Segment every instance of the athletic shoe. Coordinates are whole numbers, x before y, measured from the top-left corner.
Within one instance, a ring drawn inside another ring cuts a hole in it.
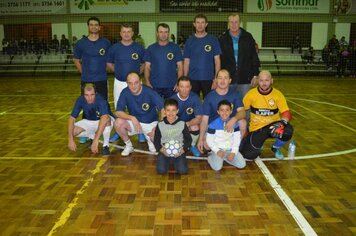
[[[120,155],[125,157],[130,155],[130,152],[131,154],[134,150],[133,146],[130,146],[126,145],[124,149],[121,153],[122,154]]]
[[[146,142],[146,140],[145,135],[141,133],[142,134],[138,134],[138,142],[142,143]]]
[[[199,157],[201,154],[197,147],[192,145],[191,147],[191,151],[192,153],[195,157]]]
[[[79,137],[79,143],[83,144],[87,142],[87,137]]]
[[[110,139],[109,142],[111,142],[111,143],[116,141],[119,140],[120,136],[115,132]]]
[[[276,148],[272,147],[271,150],[274,152],[275,158],[280,160],[284,159],[284,156],[280,149],[281,148]]]
[[[109,146],[103,146],[102,155],[103,156],[109,156],[110,154]]]
[[[151,141],[149,141],[147,142],[149,150],[149,151],[153,153],[156,153],[156,149],[154,145]]]

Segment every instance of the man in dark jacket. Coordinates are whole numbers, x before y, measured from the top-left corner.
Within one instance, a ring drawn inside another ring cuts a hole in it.
[[[240,95],[242,99],[249,89],[257,85],[257,76],[259,72],[260,62],[256,50],[255,45],[255,41],[251,34],[245,30],[240,27],[240,18],[238,14],[229,15],[228,22],[229,29],[221,36],[219,40],[222,52],[221,56],[221,68],[228,70],[232,78],[231,87],[236,88]]]

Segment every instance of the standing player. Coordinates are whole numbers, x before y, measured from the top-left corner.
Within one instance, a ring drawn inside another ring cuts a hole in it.
[[[113,118],[110,117],[109,114],[107,103],[100,95],[96,94],[95,88],[93,84],[88,83],[84,86],[83,91],[84,95],[79,96],[75,104],[70,117],[68,121],[68,146],[70,150],[75,151],[77,148],[73,137],[86,137],[93,140],[91,145],[91,149],[93,153],[98,153],[99,138],[103,135],[103,146],[102,155],[110,155],[109,145],[109,141],[110,133],[113,127]],[[79,121],[75,123],[76,120],[82,110],[86,118]]]
[[[178,93],[170,97],[178,101],[178,106],[179,110],[178,112],[178,116],[182,121],[186,122],[186,124],[189,129],[192,138],[192,142],[191,151],[193,155],[199,157],[200,153],[196,146],[197,141],[199,137],[199,126],[201,122],[203,111],[201,102],[199,97],[195,93],[191,92],[191,87],[192,89],[190,78],[183,76],[178,79],[177,84]]]
[[[83,94],[83,88],[86,83],[92,83],[95,85],[96,91],[99,94],[107,101],[108,99],[108,93],[107,74],[106,70],[107,52],[110,46],[110,42],[106,39],[99,36],[100,26],[100,20],[96,17],[92,17],[87,20],[88,31],[89,33],[88,37],[84,37],[78,41],[74,49],[73,61],[77,69],[81,74],[81,94]],[[80,142],[85,143],[87,139],[81,139]],[[110,106],[109,109],[110,112]]]
[[[262,146],[267,138],[276,138],[276,140],[272,146],[272,149],[277,159],[283,159],[284,157],[280,149],[286,142],[290,140],[293,134],[293,127],[288,123],[292,117],[291,113],[287,105],[286,100],[282,93],[278,90],[272,87],[273,79],[269,71],[261,71],[258,77],[258,87],[250,90],[243,99],[245,110],[250,110],[251,117],[249,127],[250,133],[241,141],[240,152],[245,158],[253,160],[260,155]]]
[[[129,72],[135,72],[139,74],[143,73],[144,65],[143,60],[145,49],[138,43],[133,41],[133,36],[134,34],[133,27],[129,24],[124,23],[121,27],[120,30],[121,41],[115,44],[110,48],[108,56],[108,61],[107,65],[110,70],[114,72],[115,76],[114,81],[114,87],[113,91],[114,99],[114,105],[116,110],[117,102],[123,89],[127,87],[126,79]],[[110,140],[110,142],[115,142],[119,137],[117,133],[115,133]]]
[[[202,93],[204,98],[211,90],[211,89],[215,89],[215,85],[213,83],[216,73],[220,70],[220,57],[221,51],[218,39],[214,36],[209,34],[205,31],[208,24],[207,18],[204,14],[199,14],[195,16],[193,24],[195,28],[195,33],[186,41],[184,49],[184,70],[183,74],[191,79],[192,83],[192,91],[196,93],[200,97],[200,91],[204,92]]]
[[[160,23],[157,27],[157,33],[158,42],[153,44],[148,47],[144,58],[145,62],[145,71],[144,75],[145,77],[146,85],[153,88],[159,94],[164,98],[168,98],[174,94],[176,89],[175,85],[177,81],[177,77],[179,78],[183,73],[183,60],[182,56],[181,51],[178,45],[172,42],[169,42],[170,29],[168,25],[164,23]]]
[[[205,135],[209,124],[220,116],[217,112],[219,102],[223,100],[227,100],[232,104],[233,108],[229,121],[226,123],[225,128],[228,132],[233,132],[236,127],[235,125],[237,122],[241,133],[241,137],[243,137],[246,131],[246,115],[240,96],[236,91],[229,88],[230,82],[231,84],[231,80],[228,70],[222,69],[217,73],[216,82],[217,88],[210,92],[205,99],[203,105],[203,114],[202,121],[200,125],[200,134],[198,144],[198,148],[202,153],[205,146],[206,150],[210,148],[206,145]]]
[[[161,111],[162,116],[163,118],[163,99],[154,91],[150,88],[141,84],[139,75],[135,72],[130,72],[127,77],[127,81],[128,87],[123,90],[118,101],[116,108],[116,116],[118,117],[115,122],[115,127],[116,131],[124,142],[125,143],[125,147],[121,154],[123,156],[128,156],[134,149],[129,136],[141,133],[145,135],[150,152],[157,152],[152,141],[153,133],[158,121],[158,115],[157,111]],[[124,112],[127,108],[128,114]]]

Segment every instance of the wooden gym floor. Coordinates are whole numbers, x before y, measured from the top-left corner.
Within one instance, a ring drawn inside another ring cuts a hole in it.
[[[284,92],[294,115],[292,123],[295,129],[294,138],[297,144],[297,158],[293,160],[276,161],[269,149],[271,142],[266,143],[261,160],[249,163],[243,171],[226,165],[220,173],[212,171],[205,160],[189,160],[189,175],[180,176],[171,172],[165,176],[156,175],[154,156],[137,153],[127,158],[121,158],[119,149],[111,147],[112,155],[107,158],[91,154],[85,143],[80,145],[76,153],[67,150],[67,119],[79,91],[79,77],[59,78],[0,78],[0,144],[0,235],[186,235],[316,235],[356,235],[356,166],[355,162],[356,148],[356,80],[352,78],[337,79],[330,77],[295,78],[291,77],[277,78],[274,85]],[[137,144],[138,148],[147,150],[145,144]]]

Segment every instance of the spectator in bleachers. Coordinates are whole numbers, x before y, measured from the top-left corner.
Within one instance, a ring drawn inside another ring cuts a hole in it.
[[[302,49],[300,37],[299,35],[295,35],[295,36],[292,43],[291,52],[294,53],[294,49],[298,49],[298,52],[301,53],[302,53]]]
[[[19,50],[18,45],[18,41],[15,39],[14,39],[10,41],[9,50],[10,53],[8,54],[13,55],[17,55],[17,54]]]
[[[350,47],[350,51],[349,64],[350,73],[350,77],[356,77],[356,45],[354,45]]]
[[[170,36],[171,42],[175,43],[176,42],[176,38],[174,34],[171,34],[171,38]]]
[[[60,50],[62,54],[67,53],[70,47],[70,45],[69,40],[64,36],[66,35],[62,34],[60,42]]]
[[[338,51],[339,51],[340,47],[339,41],[337,39],[335,33],[332,38],[329,41],[328,46],[332,53],[334,53]]]
[[[7,54],[8,53],[9,43],[9,42],[5,37],[2,41],[2,49],[3,47],[2,51],[3,55]]]
[[[40,53],[42,54],[43,52],[46,56],[47,53],[49,53],[49,48],[47,40],[44,38],[42,38],[40,42],[40,46],[41,48]]]
[[[183,34],[180,34],[177,40],[177,43],[183,50],[185,43],[186,40]]]
[[[329,61],[330,53],[331,53],[329,48],[328,47],[327,43],[322,50],[321,60],[322,58],[322,60],[325,64],[328,70],[330,69],[328,68],[333,69],[330,66],[330,59]]]
[[[56,55],[58,53],[59,49],[59,40],[57,39],[57,35],[55,35],[57,34],[53,35],[53,38],[51,42],[51,49],[55,51]]]
[[[221,36],[219,40],[222,52],[221,57],[221,68],[228,70],[232,80],[231,85],[232,89],[237,90],[241,96],[241,100],[250,88],[257,85],[257,76],[259,72],[260,62],[256,50],[256,43],[252,35],[244,29],[240,27],[240,18],[238,14],[231,14],[228,19],[228,30]]]
[[[19,54],[22,55],[22,54],[26,55],[27,53],[27,43],[26,39],[22,38],[21,38],[19,42]]]
[[[309,50],[306,50],[303,56],[304,61],[308,64],[314,64],[314,60],[315,54],[314,49],[311,45],[308,49]]]
[[[350,53],[349,52],[347,47],[341,47],[339,54],[338,62],[337,67],[337,73],[336,77],[343,77],[345,76],[345,72],[346,68]]]
[[[143,38],[142,38],[140,34],[138,34],[135,40],[135,42],[139,43],[141,46],[145,47],[145,43]]]
[[[347,41],[345,40],[345,36],[342,36],[339,42],[339,46],[342,47],[348,47],[349,45]]]
[[[76,36],[74,36],[72,37],[71,52],[73,52],[75,47],[78,40]]]

